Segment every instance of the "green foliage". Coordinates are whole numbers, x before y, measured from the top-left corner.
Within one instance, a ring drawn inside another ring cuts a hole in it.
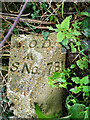
[[[84,76],[80,78],[79,76],[78,78],[75,72],[75,71],[77,68],[77,67],[82,70],[82,75],[84,70],[88,69],[88,65],[90,62],[89,60],[89,56],[84,53],[85,50],[89,49],[89,45],[85,39],[83,44],[81,44],[82,42],[82,40],[80,39],[80,35],[82,35],[82,33],[87,37],[89,37],[89,27],[87,21],[87,17],[84,21],[84,25],[85,25],[83,28],[83,22],[79,22],[79,20],[78,20],[73,23],[72,24],[70,29],[70,20],[72,16],[69,16],[65,18],[61,24],[58,24],[56,25],[57,29],[52,29],[54,28],[50,27],[49,30],[53,30],[53,31],[57,32],[57,42],[59,42],[66,46],[70,41],[71,52],[74,53],[78,52],[78,56],[79,56],[78,60],[76,60],[76,64],[72,64],[69,68],[62,69],[62,71],[57,72],[53,73],[53,76],[51,77],[49,77],[49,82],[48,84],[53,87],[59,87],[67,89],[69,92],[69,94],[66,100],[66,106],[68,110],[68,114],[71,119],[76,118],[89,119],[89,111],[90,107],[86,106],[88,105],[88,101],[90,89],[89,83],[89,75]],[[77,10],[77,7],[76,10],[77,11],[79,16],[80,16],[83,14],[89,17],[90,17],[88,13],[81,13],[81,15],[80,14]],[[77,97],[81,95],[82,95],[83,99],[83,101],[82,101]],[[71,87],[69,88],[68,89],[68,84]],[[83,29],[85,28],[85,30]],[[83,31],[84,30],[84,33]]]
[[[47,10],[48,4],[44,2],[38,3],[40,2],[28,2],[27,6],[26,4],[26,10],[25,8],[24,13],[27,9],[28,14],[29,12],[31,16],[33,20],[34,19],[41,16],[42,15],[42,11],[45,12]],[[38,8],[39,6],[39,10]]]
[[[87,59],[86,57],[82,57],[82,59],[80,59],[77,61],[76,62],[79,68],[83,70],[85,69],[83,68],[87,69],[88,68],[88,64]]]

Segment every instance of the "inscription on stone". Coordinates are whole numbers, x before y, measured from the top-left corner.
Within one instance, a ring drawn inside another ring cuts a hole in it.
[[[13,102],[14,104],[14,106],[10,109],[13,109],[16,116],[24,118],[32,117],[36,117],[35,108],[34,103],[38,103],[41,107],[43,112],[48,115],[50,114],[54,114],[60,110],[62,109],[62,102],[63,90],[58,88],[51,88],[48,84],[48,77],[54,73],[52,72],[57,72],[62,70],[62,69],[65,65],[65,53],[61,53],[61,46],[57,41],[56,37],[56,33],[52,33],[48,36],[47,40],[44,40],[42,35],[36,34],[37,33],[32,34],[26,35],[13,36],[11,42],[11,49],[9,65],[9,69],[8,74],[9,74],[7,86],[7,93],[9,100]]]

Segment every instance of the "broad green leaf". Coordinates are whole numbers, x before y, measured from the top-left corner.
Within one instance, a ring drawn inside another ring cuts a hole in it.
[[[80,92],[82,90],[80,88],[75,86],[75,88],[70,89],[70,91],[76,94]]]
[[[80,60],[76,61],[76,62],[79,68],[83,70],[84,68],[84,66]]]
[[[74,64],[72,64],[70,68],[72,69],[75,68],[76,65]]]
[[[70,17],[66,17],[61,24],[61,28],[66,29],[64,30],[68,30],[70,25],[70,18],[73,16],[68,16]]]
[[[81,33],[75,29],[73,33],[72,34],[76,36],[82,35],[81,34]]]
[[[80,81],[79,77],[72,77],[72,79],[71,80],[77,84],[81,83],[80,82]]]
[[[85,85],[90,83],[89,78],[90,77],[87,76],[83,77],[80,81],[81,83],[82,81],[84,85],[85,83]]]
[[[57,42],[63,42],[61,41],[65,38],[65,34],[64,33],[60,31],[60,32],[57,33]]]
[[[84,119],[85,114],[84,110],[85,112],[85,105],[81,104],[74,104],[74,105],[70,107],[69,113],[71,116],[71,118],[77,120],[78,118],[81,119],[81,118]]]

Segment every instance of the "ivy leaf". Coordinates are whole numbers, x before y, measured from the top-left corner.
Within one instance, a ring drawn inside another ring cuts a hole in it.
[[[70,89],[70,91],[76,94],[80,92],[81,90],[79,87],[75,86],[75,88]]]
[[[83,77],[80,81],[81,83],[82,81],[85,85],[90,83],[89,81],[89,77],[87,76]]]
[[[80,81],[79,77],[72,77],[72,79],[71,80],[77,84],[81,83],[80,82]]]
[[[82,86],[83,88],[83,92],[88,92],[88,94],[90,90],[90,86]]]
[[[61,41],[65,38],[65,34],[64,33],[60,31],[60,32],[57,33],[57,42],[63,42]]]
[[[79,68],[83,70],[84,68],[87,69],[88,68],[88,64],[87,59],[88,58],[84,57],[83,58],[77,61],[76,62]]]
[[[74,64],[72,64],[70,68],[72,69],[75,68],[76,65]]]
[[[70,17],[66,17],[61,24],[61,28],[66,29],[64,30],[68,30],[70,25],[70,18],[73,16],[68,16]]]

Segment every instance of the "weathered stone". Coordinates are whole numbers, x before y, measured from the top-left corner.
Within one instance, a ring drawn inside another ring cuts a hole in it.
[[[48,78],[51,73],[58,71],[63,69],[61,68],[65,66],[65,52],[63,55],[61,52],[61,46],[57,41],[56,37],[56,33],[52,33],[48,36],[47,40],[44,40],[42,35],[36,34],[37,33],[32,34],[32,33],[29,35],[24,35],[16,36],[12,36],[11,45],[11,52],[9,64],[9,69],[8,74],[9,74],[7,86],[7,93],[9,100],[13,102],[14,103],[14,107],[10,108],[14,110],[14,114],[19,117],[25,118],[30,117],[36,117],[35,108],[34,103],[38,103],[41,107],[43,112],[48,115],[50,114],[50,115],[54,114],[58,112],[62,109],[62,103],[63,89],[57,88],[51,88],[48,84]]]

